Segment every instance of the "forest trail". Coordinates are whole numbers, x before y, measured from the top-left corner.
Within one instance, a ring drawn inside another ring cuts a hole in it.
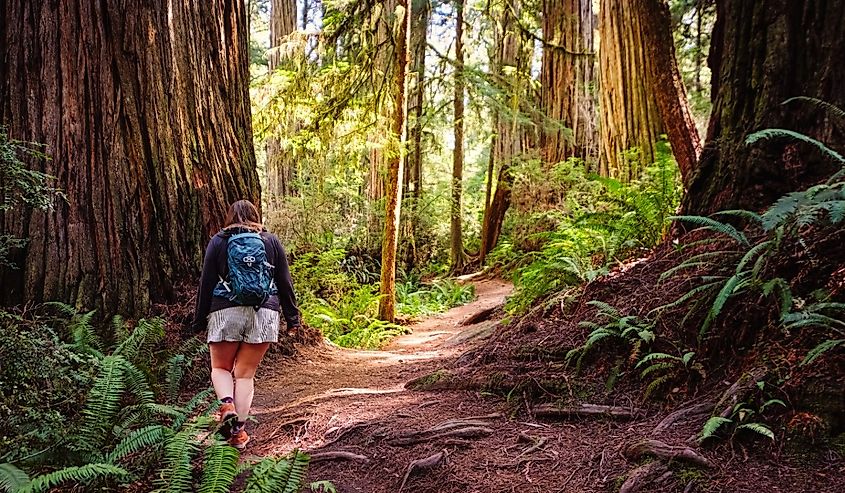
[[[625,458],[622,446],[645,437],[664,416],[659,411],[630,423],[605,420],[547,421],[513,411],[524,406],[522,396],[493,396],[469,390],[409,390],[404,387],[410,380],[452,367],[456,357],[483,342],[500,320],[491,319],[472,325],[461,325],[468,317],[503,303],[513,286],[501,280],[482,280],[475,283],[477,297],[473,302],[414,324],[412,333],[398,338],[382,351],[363,351],[327,346],[304,349],[296,359],[267,359],[259,371],[254,409],[253,439],[246,451],[249,457],[284,456],[296,447],[312,454],[309,480],[330,480],[342,493],[409,492],[465,493],[498,492],[617,492],[627,473],[638,464]],[[651,485],[651,492],[749,491],[760,486],[773,491],[802,491],[802,485],[825,480],[782,456],[779,462],[734,461],[709,470],[679,468],[676,475]],[[445,431],[460,429],[456,436],[429,431],[436,426]],[[431,467],[409,467],[414,462],[437,462]],[[681,436],[675,445],[686,445]]]

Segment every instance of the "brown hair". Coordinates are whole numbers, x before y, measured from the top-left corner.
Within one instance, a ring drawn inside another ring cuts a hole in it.
[[[261,222],[261,218],[257,208],[253,203],[247,200],[239,200],[230,205],[225,218],[224,225],[224,229],[238,227],[250,229],[255,231],[259,231],[263,230],[263,226]]]

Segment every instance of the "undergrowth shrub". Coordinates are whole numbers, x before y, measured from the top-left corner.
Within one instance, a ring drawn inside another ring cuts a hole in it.
[[[504,229],[507,233],[489,256],[489,265],[512,275],[517,290],[506,305],[509,313],[522,313],[536,301],[565,287],[586,282],[606,273],[613,264],[639,253],[644,253],[663,238],[680,200],[681,189],[679,173],[667,143],[660,141],[655,162],[643,167],[639,178],[629,183],[588,174],[582,161],[573,159],[557,164],[550,171],[542,170],[536,162],[519,163],[515,171],[514,210],[507,220]]]
[[[378,349],[395,337],[408,332],[407,328],[398,324],[381,321],[377,318],[379,298],[378,284],[373,280],[372,263],[360,254],[350,254],[339,249],[318,253],[312,253],[298,256],[292,264],[291,269],[304,321],[309,326],[319,328],[327,339],[341,346],[368,349]],[[428,285],[423,284],[418,276],[404,273],[404,281],[397,283],[397,310],[400,317],[416,317],[438,313],[471,301],[474,296],[474,287],[457,284],[450,280],[437,280]]]
[[[102,491],[124,490],[128,485],[148,491],[222,493],[230,491],[239,476],[246,476],[246,491],[299,491],[304,483],[309,456],[295,451],[290,459],[265,459],[262,467],[239,466],[239,452],[215,436],[211,388],[183,401],[171,387],[180,387],[175,379],[190,367],[196,355],[189,352],[174,355],[159,347],[164,333],[161,320],[140,320],[133,327],[116,318],[111,328],[112,342],[93,322],[93,312],[79,314],[67,305],[53,304],[60,314],[45,319],[64,322],[64,327],[54,330],[41,319],[33,320],[5,313],[0,316],[0,335],[4,352],[0,374],[4,387],[3,406],[11,418],[2,424],[3,455],[0,459],[0,491],[15,493],[45,492],[70,486]],[[173,373],[173,365],[178,361],[183,370]]]

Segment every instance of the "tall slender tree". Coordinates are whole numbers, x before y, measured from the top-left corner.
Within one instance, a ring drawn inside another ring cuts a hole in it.
[[[61,300],[83,307],[99,307],[106,313],[143,314],[154,300],[173,300],[175,283],[196,276],[209,235],[220,228],[227,205],[238,198],[258,201],[260,193],[253,152],[248,87],[247,17],[243,0],[211,0],[204,2],[147,2],[136,0],[57,3],[39,0],[7,0],[1,3],[0,48],[0,121],[14,138],[43,143],[52,160],[31,164],[54,177],[68,199],[49,212],[21,211],[0,217],[0,233],[29,238],[29,244],[12,258],[21,269],[0,271],[3,298],[6,302]]]
[[[462,228],[462,191],[464,156],[464,102],[465,92],[464,69],[463,34],[464,22],[464,0],[455,0],[456,26],[454,79],[455,77],[454,98],[454,140],[452,182],[450,234],[450,246],[451,270],[456,273],[460,272],[464,266],[466,258],[463,245]]]
[[[543,0],[543,14],[542,18],[543,38],[542,62],[540,79],[542,107],[547,118],[551,121],[541,135],[541,145],[544,162],[554,164],[571,157],[578,157],[583,159],[594,158],[598,156],[598,132],[595,114],[595,91],[594,16],[592,0]]]
[[[395,58],[393,76],[393,123],[392,127],[393,141],[397,144],[390,154],[387,171],[386,203],[384,236],[382,247],[379,311],[379,319],[393,322],[395,318],[395,297],[396,260],[403,180],[403,160],[407,138],[408,87],[407,80],[411,26],[411,0],[400,0],[396,21],[394,54]]]
[[[294,184],[296,165],[294,158],[281,146],[278,137],[271,135],[266,142],[266,180],[265,197],[269,205],[275,208],[283,197],[290,195],[294,192]],[[270,12],[270,49],[268,55],[268,67],[271,72],[280,67],[288,55],[283,48],[283,44],[288,36],[296,30],[297,19],[296,0],[272,0]],[[295,126],[295,120],[289,115],[284,115],[284,119],[287,127]]]
[[[845,79],[845,66],[842,62],[845,42],[840,30],[845,20],[845,0],[808,0],[801,2],[786,0],[724,0],[717,3],[717,17],[712,38],[709,60],[712,76],[713,113],[710,120],[706,144],[692,176],[683,207],[688,214],[707,214],[722,209],[744,208],[759,209],[768,205],[785,192],[820,181],[833,172],[833,164],[813,150],[793,142],[773,140],[750,147],[744,143],[747,135],[762,128],[787,128],[807,134],[842,151],[845,146],[844,130],[827,113],[801,100],[785,102],[795,96],[809,96],[845,108],[845,91],[841,91],[841,81]]]

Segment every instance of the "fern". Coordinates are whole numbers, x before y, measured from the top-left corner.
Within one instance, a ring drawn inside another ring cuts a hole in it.
[[[317,481],[313,482],[309,485],[309,489],[314,493],[338,493],[338,491],[334,484],[329,481]]]
[[[727,300],[732,296],[743,289],[748,282],[745,273],[741,273],[730,277],[724,283],[714,299],[710,308],[703,322],[699,331],[699,339],[703,338],[712,324],[721,313]]]
[[[159,477],[155,482],[158,487],[157,492],[166,493],[180,493],[192,489],[192,460],[199,450],[199,445],[196,440],[196,430],[188,429],[169,436],[164,448],[163,466],[160,470]]]
[[[25,487],[30,481],[29,476],[24,471],[9,463],[2,463],[0,466],[0,491],[13,493]]]
[[[795,102],[805,102],[817,107],[828,112],[836,119],[845,122],[845,111],[832,104],[817,98],[805,96],[795,96],[797,97],[792,97],[786,100],[781,104],[786,105]]]
[[[749,430],[766,437],[774,441],[775,437],[773,431],[767,426],[761,423],[754,422],[742,424],[736,427],[737,431],[745,429],[745,430]]]
[[[819,141],[801,133],[785,129],[765,129],[751,134],[746,139],[746,145],[752,145],[762,140],[766,140],[778,138],[788,138],[806,143],[817,148],[824,155],[845,166],[845,158],[840,154]]]
[[[192,413],[196,410],[196,408],[205,403],[210,396],[214,395],[214,388],[209,388],[198,393],[188,401],[180,411],[181,415],[174,418],[172,429],[176,430],[180,429],[189,418]]]
[[[239,453],[235,448],[223,443],[215,443],[204,450],[205,457],[203,467],[202,478],[198,492],[201,493],[228,493],[235,479],[238,472],[238,467]]]
[[[122,356],[128,361],[133,362],[137,362],[139,357],[145,356],[149,357],[149,354],[145,354],[144,350],[158,343],[164,336],[164,322],[160,319],[149,320],[143,319],[138,322],[135,328],[115,349],[112,354],[116,356]]]
[[[734,422],[730,419],[721,417],[722,416],[713,416],[708,419],[699,435],[698,441],[702,442],[710,438],[714,437],[717,432],[725,425]]]
[[[104,443],[121,408],[120,403],[126,384],[125,371],[127,367],[127,362],[119,356],[107,356],[100,362],[100,369],[88,396],[82,412],[83,421],[78,433],[79,442],[83,444],[83,448],[89,450],[98,450]]]
[[[800,364],[802,366],[809,365],[825,353],[841,345],[845,345],[845,339],[837,339],[835,340],[827,340],[819,344],[809,351]]]
[[[74,316],[69,325],[70,332],[76,346],[81,350],[92,353],[101,358],[105,347],[100,338],[96,333],[95,329],[92,322],[97,310],[93,310],[84,314]]]
[[[253,467],[252,473],[246,482],[244,493],[268,493],[272,492],[295,493],[301,489],[304,484],[310,457],[296,449],[289,460],[279,460],[271,458],[266,458]]]
[[[128,456],[144,451],[157,448],[163,445],[167,436],[167,428],[158,424],[144,427],[134,431],[128,435],[119,443],[114,448],[106,457],[106,461],[110,463],[115,463],[123,459]]]
[[[726,236],[746,247],[750,246],[749,242],[745,234],[736,229],[735,227],[729,224],[718,221],[709,217],[684,215],[680,216],[674,216],[669,219],[687,222],[700,227]]]
[[[124,469],[111,464],[91,463],[77,467],[69,467],[33,478],[31,482],[16,491],[20,493],[35,493],[46,492],[62,484],[71,482],[77,484],[81,483],[90,484],[108,477],[112,477],[119,480],[127,480],[130,476],[128,472]]]

